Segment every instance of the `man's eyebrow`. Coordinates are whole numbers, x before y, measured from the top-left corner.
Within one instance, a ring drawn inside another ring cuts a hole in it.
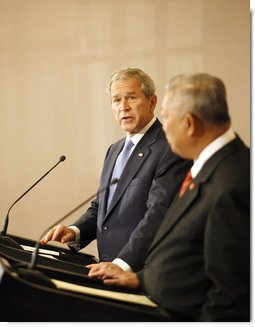
[[[131,92],[126,92],[124,96],[129,95],[133,95],[136,93],[133,91]],[[122,95],[118,94],[114,94],[113,96],[112,94],[112,98],[120,97]]]

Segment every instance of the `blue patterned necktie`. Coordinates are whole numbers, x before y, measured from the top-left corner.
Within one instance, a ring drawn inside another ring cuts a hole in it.
[[[124,168],[131,153],[131,151],[130,151],[134,144],[133,143],[131,139],[126,139],[122,152],[119,155],[116,161],[115,166],[113,171],[111,180],[116,179],[120,179],[121,176]],[[117,185],[118,184],[114,184],[110,186],[109,191],[107,208],[109,208],[115,189]]]

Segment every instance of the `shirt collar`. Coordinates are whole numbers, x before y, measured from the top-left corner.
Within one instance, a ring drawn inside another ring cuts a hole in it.
[[[194,162],[194,164],[191,169],[191,173],[193,178],[195,178],[198,174],[207,160],[215,153],[224,146],[231,141],[237,137],[231,127],[226,132],[217,138],[207,146],[203,149],[199,156]]]

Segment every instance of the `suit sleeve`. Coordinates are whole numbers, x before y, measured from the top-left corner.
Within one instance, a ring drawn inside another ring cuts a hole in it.
[[[209,215],[205,235],[205,270],[211,282],[211,286],[207,294],[207,299],[203,306],[202,310],[201,321],[240,321],[249,316],[250,262],[250,241],[249,237],[250,233],[250,216],[249,189],[242,184],[241,186],[231,190],[226,191],[220,196],[218,201]]]
[[[96,239],[97,221],[98,203],[97,199],[93,201],[92,201],[90,206],[88,209],[73,225],[79,228],[80,232],[80,248],[82,248],[86,246],[91,242]]]
[[[165,214],[177,192],[191,165],[191,161],[186,161],[169,151],[169,146],[167,150],[162,154],[152,181],[148,197],[146,204],[147,210],[143,218],[131,235],[128,243],[123,248],[117,257],[129,264],[134,272],[143,267],[146,252]]]

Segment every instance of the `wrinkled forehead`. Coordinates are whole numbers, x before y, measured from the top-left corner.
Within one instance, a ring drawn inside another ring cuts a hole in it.
[[[135,78],[127,78],[123,79],[119,79],[112,82],[110,89],[110,94],[111,96],[115,96],[119,94],[128,93],[134,93],[138,91],[142,91],[142,89],[141,84],[139,80]]]

